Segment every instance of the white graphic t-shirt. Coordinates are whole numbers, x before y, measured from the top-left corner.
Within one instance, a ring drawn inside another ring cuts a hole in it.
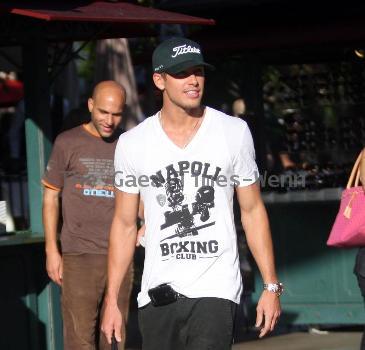
[[[115,153],[115,185],[119,190],[130,193],[139,193],[144,203],[146,228],[145,239],[145,260],[141,291],[138,296],[138,304],[140,308],[150,302],[147,290],[163,283],[168,283],[178,292],[190,298],[207,297],[216,297],[226,299],[239,303],[242,287],[233,214],[233,199],[234,187],[251,185],[258,179],[258,175],[252,138],[247,124],[239,118],[232,117],[206,106],[205,115],[201,125],[194,137],[185,148],[181,148],[172,142],[161,127],[157,113],[134,128],[120,136]]]

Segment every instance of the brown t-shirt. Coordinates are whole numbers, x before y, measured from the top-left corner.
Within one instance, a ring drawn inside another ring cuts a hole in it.
[[[108,142],[88,132],[83,124],[82,125],[62,133],[57,137],[42,181],[45,186],[62,191],[62,212],[63,222],[61,234],[61,244],[63,253],[70,254],[86,253],[101,254],[107,254],[108,239],[114,208],[114,153],[117,140]]]

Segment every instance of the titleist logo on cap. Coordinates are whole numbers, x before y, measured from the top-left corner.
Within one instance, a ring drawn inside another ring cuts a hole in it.
[[[196,48],[197,47],[186,46],[186,43],[185,45],[179,46],[173,48],[173,52],[175,52],[175,54],[171,56],[173,58],[179,55],[181,55],[187,53],[195,53],[200,54],[200,49]]]

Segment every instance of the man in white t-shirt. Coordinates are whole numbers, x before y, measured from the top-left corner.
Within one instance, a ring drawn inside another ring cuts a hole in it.
[[[264,283],[264,289],[257,308],[256,326],[260,328],[260,337],[273,330],[281,311],[279,297],[283,289],[276,276],[271,236],[266,211],[260,196],[258,175],[252,138],[246,122],[200,104],[204,88],[204,67],[209,65],[204,62],[200,46],[193,41],[183,38],[172,38],[161,43],[155,50],[153,56],[153,80],[163,97],[163,105],[160,111],[120,137],[115,154],[116,207],[110,235],[107,296],[102,329],[110,342],[114,330],[117,341],[121,338],[120,331],[123,320],[116,303],[119,286],[126,273],[126,269],[133,256],[137,232],[136,225],[139,199],[143,200],[146,229],[144,240],[145,248],[145,259],[141,290],[138,296],[139,319],[143,342],[143,349],[169,350],[174,349],[227,349],[231,348],[235,306],[239,301],[242,290],[233,213],[233,194],[236,189],[244,228],[249,246],[261,272]]]

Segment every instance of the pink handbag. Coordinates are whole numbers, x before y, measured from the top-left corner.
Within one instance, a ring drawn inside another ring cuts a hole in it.
[[[362,155],[362,151],[356,161],[353,168],[345,190],[342,193],[340,207],[328,239],[327,244],[328,246],[337,247],[354,247],[365,246],[365,194],[362,186],[359,186],[360,176],[360,163]],[[355,181],[355,186],[351,187]]]

